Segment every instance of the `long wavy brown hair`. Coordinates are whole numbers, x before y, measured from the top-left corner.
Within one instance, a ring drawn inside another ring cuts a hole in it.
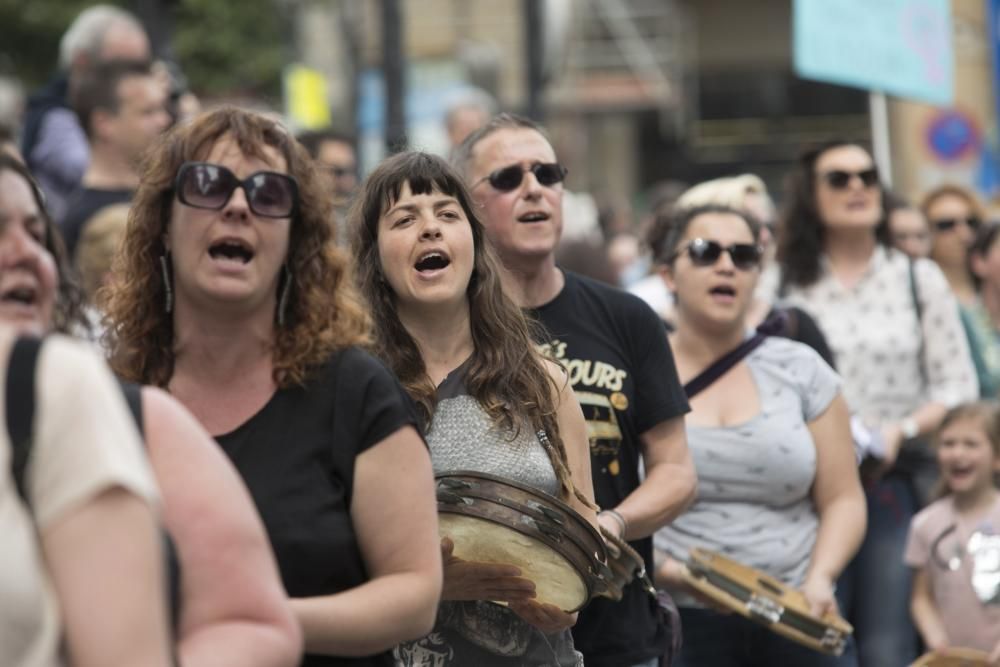
[[[60,233],[54,224],[47,210],[41,189],[26,166],[8,153],[0,152],[0,173],[7,171],[14,172],[28,184],[44,225],[43,246],[53,257],[58,276],[58,280],[52,326],[53,330],[63,333],[83,335],[89,333],[91,328],[84,309],[86,298],[68,259],[68,255]]]
[[[398,199],[405,183],[415,195],[439,192],[457,199],[471,225],[474,244],[474,265],[467,291],[474,350],[464,380],[470,395],[477,400],[500,428],[510,429],[516,434],[522,426],[545,432],[548,438],[541,438],[556,473],[564,499],[576,491],[571,480],[564,443],[560,435],[556,415],[558,386],[534,345],[530,322],[501,288],[499,261],[488,242],[464,184],[444,159],[421,152],[403,152],[384,161],[367,179],[349,215],[360,290],[367,299],[374,322],[374,352],[387,363],[416,403],[428,427],[436,407],[436,390],[417,345],[397,315],[395,294],[383,277],[378,246],[379,219]],[[581,493],[576,496],[591,505]]]
[[[349,257],[335,246],[331,224],[331,199],[323,188],[308,154],[279,123],[263,115],[227,106],[204,114],[168,132],[147,156],[132,206],[123,244],[114,265],[112,286],[103,294],[107,316],[107,342],[113,369],[127,380],[165,386],[174,371],[173,318],[165,309],[166,292],[159,259],[166,251],[163,241],[175,202],[174,180],[180,166],[187,161],[203,159],[221,138],[231,138],[245,156],[268,161],[263,147],[273,147],[286,161],[288,173],[298,183],[299,201],[291,222],[287,267],[292,281],[283,325],[276,323],[273,345],[273,378],[281,388],[301,384],[338,349],[350,345],[367,343],[370,324],[351,281]],[[279,294],[289,275],[279,280]]]
[[[801,154],[788,178],[785,205],[778,220],[776,260],[781,269],[782,290],[789,286],[806,287],[816,283],[821,278],[821,257],[825,249],[825,226],[820,214],[816,198],[817,175],[814,170],[818,161],[827,151],[847,146],[865,147],[854,141],[836,139],[806,150]],[[889,238],[883,210],[883,220],[875,229],[876,239],[884,245],[889,245]],[[880,194],[883,188],[879,185]]]

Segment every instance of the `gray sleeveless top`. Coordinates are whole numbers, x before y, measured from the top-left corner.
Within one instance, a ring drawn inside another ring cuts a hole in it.
[[[573,649],[572,635],[569,630],[553,635],[545,635],[503,606],[484,601],[468,602],[441,602],[433,631],[425,637],[396,647],[394,654],[397,667],[462,667],[474,665],[484,667],[583,667],[583,657]],[[558,495],[558,480],[548,455],[530,424],[526,423],[514,432],[499,429],[485,410],[465,389],[463,364],[449,375],[437,389],[438,402],[427,439],[435,473],[462,470],[491,474],[531,486],[552,495]]]
[[[464,365],[451,373],[437,389],[438,401],[430,430],[426,437],[429,446],[435,474],[458,470],[466,470],[494,475],[525,484],[556,496],[559,490],[558,480],[548,455],[531,425],[526,423],[514,432],[500,430],[480,404],[466,392],[463,375]]]

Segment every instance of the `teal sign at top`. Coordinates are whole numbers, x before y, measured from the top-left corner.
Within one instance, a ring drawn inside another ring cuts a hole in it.
[[[794,0],[794,68],[799,77],[872,90],[942,106],[952,105],[954,95],[954,61],[949,0]]]

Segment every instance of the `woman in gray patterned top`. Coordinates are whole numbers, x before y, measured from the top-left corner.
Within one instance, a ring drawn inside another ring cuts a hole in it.
[[[581,410],[561,368],[544,360],[534,348],[525,316],[503,293],[498,267],[462,181],[441,158],[417,152],[397,155],[383,162],[368,179],[352,213],[359,282],[375,317],[376,350],[395,372],[416,403],[428,426],[426,433],[435,471],[470,470],[492,474],[536,487],[571,504],[596,527],[586,427]],[[445,561],[443,600],[433,633],[396,649],[397,665],[408,667],[445,667],[453,665],[567,667],[583,664],[569,632],[576,615],[534,601],[534,586],[516,567],[463,561],[452,555],[452,544],[446,539],[441,543]]]
[[[815,666],[844,664],[800,646],[737,615],[726,615],[705,606],[685,588],[679,571],[691,547],[703,547],[720,553],[802,590],[817,616],[835,608],[834,582],[859,545],[865,530],[864,498],[856,471],[847,410],[837,376],[812,348],[784,338],[770,338],[692,400],[686,430],[699,481],[696,504],[656,536],[658,581],[675,592],[686,634],[679,664],[724,667],[762,664]],[[747,316],[760,271],[759,227],[734,208],[707,206],[681,213],[666,242],[663,275],[676,300],[677,327],[670,340],[681,380],[688,382],[747,336]]]

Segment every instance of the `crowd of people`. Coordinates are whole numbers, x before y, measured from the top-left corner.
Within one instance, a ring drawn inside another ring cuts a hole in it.
[[[806,150],[794,165],[780,209],[759,177],[745,173],[671,190],[642,238],[617,228],[617,242],[577,263],[565,242],[567,169],[543,126],[477,99],[463,101],[447,119],[453,146],[447,158],[412,150],[390,156],[361,180],[352,137],[330,130],[294,135],[277,116],[227,105],[200,112],[197,101],[171,93],[169,68],[153,62],[142,24],[122,9],[98,5],[81,13],[62,39],[59,76],[29,102],[19,142],[0,145],[0,360],[6,425],[0,429],[0,523],[11,558],[0,578],[0,664],[35,667],[134,665],[602,667],[905,666],[926,652],[978,649],[982,665],[1000,666],[1000,234],[971,189],[945,183],[914,204],[883,188],[872,153],[856,142],[836,141]],[[537,598],[538,583],[520,564],[464,558],[439,530],[435,476],[458,471],[495,476],[560,501],[606,543],[610,560],[634,554],[651,574],[571,611]],[[840,655],[816,651],[725,607],[691,584],[692,557],[706,551],[722,555],[800,592],[813,619],[843,618],[854,627]]]

